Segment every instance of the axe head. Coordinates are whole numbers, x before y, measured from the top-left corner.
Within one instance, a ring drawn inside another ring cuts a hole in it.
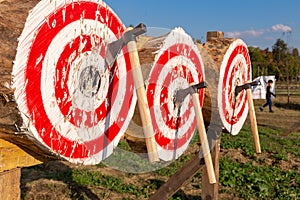
[[[127,45],[127,43],[133,40],[135,41],[137,36],[146,33],[147,29],[145,25],[142,23],[140,24],[134,28],[125,32],[120,39],[119,39],[108,44],[106,49],[105,64],[105,69],[107,69],[107,67],[111,67],[115,62],[120,52],[125,45]]]
[[[124,47],[125,43],[122,39],[122,38],[108,44],[107,47],[105,57],[105,69],[107,69],[107,67],[111,67],[115,62],[119,54],[123,47]]]
[[[190,94],[193,94],[198,92],[199,90],[207,87],[207,83],[205,82],[201,82],[201,83],[194,85],[191,86],[185,89],[178,90],[175,95],[174,99],[174,103],[176,104],[180,104],[183,103],[184,99]]]
[[[235,92],[235,96],[239,96],[237,95],[242,91],[246,89],[250,89],[253,85],[254,86],[260,85],[260,81],[252,81],[254,82],[247,83],[243,85],[237,86],[236,85]]]

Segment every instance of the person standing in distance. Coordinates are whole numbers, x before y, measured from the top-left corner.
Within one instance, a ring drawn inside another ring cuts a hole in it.
[[[276,96],[275,94],[271,92],[271,89],[273,84],[273,80],[269,80],[268,82],[266,96],[266,103],[260,107],[260,110],[263,111],[266,106],[269,106],[269,112],[273,112],[271,113],[275,112],[272,110],[272,96],[271,98],[272,94],[275,98]]]

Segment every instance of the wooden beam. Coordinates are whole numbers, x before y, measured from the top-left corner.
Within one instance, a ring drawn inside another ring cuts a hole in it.
[[[204,159],[202,158],[197,154],[192,158],[177,172],[163,185],[159,188],[155,194],[150,197],[150,200],[154,200],[158,199],[163,200],[167,200],[175,194],[183,185],[186,182],[190,179],[203,167],[204,167]]]
[[[6,171],[11,170],[17,168],[27,167],[37,165],[42,163],[42,162],[36,159],[14,144],[11,143],[2,139],[0,139],[0,173]]]
[[[208,173],[206,168],[203,168],[202,183],[202,188],[201,199],[206,200],[214,200],[218,199],[219,180],[219,168],[220,150],[220,142],[221,140],[219,136],[219,139],[216,140],[216,143],[211,153],[213,163],[215,172],[216,182],[215,184],[210,184]]]

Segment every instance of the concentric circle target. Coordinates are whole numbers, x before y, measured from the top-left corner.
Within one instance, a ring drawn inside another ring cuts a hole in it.
[[[252,79],[251,74],[251,63],[250,58],[246,44],[242,40],[238,39],[231,44],[228,49],[224,56],[220,70],[220,76],[218,88],[218,104],[220,116],[224,126],[229,131],[234,135],[237,135],[241,129],[247,117],[248,111],[248,107],[246,91],[242,91],[236,98],[235,95],[235,87],[239,85],[243,85]]]
[[[204,69],[201,57],[198,49],[195,45],[191,37],[186,34],[182,29],[179,28],[172,31],[165,40],[163,46],[160,50],[154,63],[149,76],[149,81],[147,89],[147,96],[151,114],[153,126],[155,133],[155,140],[157,144],[159,157],[166,161],[177,159],[186,149],[191,140],[195,130],[196,124],[196,120],[191,95],[187,96],[181,106],[177,105],[174,101],[175,94],[178,90],[187,88],[194,83],[199,83],[204,81]],[[200,92],[200,102],[203,103],[204,93],[202,89]]]
[[[37,140],[54,153],[71,162],[87,164],[96,164],[109,156],[125,131],[133,115],[136,99],[132,75],[128,72],[131,68],[128,55],[125,48],[121,52],[114,67],[105,67],[105,56],[107,44],[118,39],[124,31],[125,27],[113,11],[101,1],[93,0],[78,1],[66,0],[58,0],[51,2],[42,0],[30,13],[19,41],[15,65],[13,69],[15,93],[16,99],[23,116],[24,124],[32,133]]]

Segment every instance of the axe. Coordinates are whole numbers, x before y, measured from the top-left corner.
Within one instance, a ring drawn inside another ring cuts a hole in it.
[[[255,86],[260,85],[260,81],[252,81],[254,82],[250,82],[243,85],[237,86],[236,85],[235,92],[235,96],[237,97],[240,92],[244,90],[251,89],[251,87]]]
[[[259,136],[258,132],[256,116],[254,107],[254,103],[253,101],[251,87],[259,85],[261,83],[258,81],[255,81],[251,82],[247,82],[246,84],[238,86],[236,86],[235,91],[235,104],[236,104],[236,99],[240,92],[241,92],[244,90],[246,90],[247,94],[247,98],[249,107],[249,114],[251,125],[254,142],[256,153],[261,153],[261,150]],[[233,106],[235,111],[235,107],[236,105]],[[233,118],[234,116],[234,110],[233,112]],[[232,130],[232,125],[231,128]]]
[[[178,105],[179,105],[179,109],[178,113],[180,113],[181,104],[182,104],[185,98],[189,95],[191,95],[196,116],[197,124],[201,145],[208,174],[210,183],[212,184],[216,183],[216,179],[213,165],[209,146],[203,119],[202,110],[200,106],[199,96],[198,92],[199,90],[207,87],[207,84],[204,82],[198,84],[192,85],[189,87],[185,89],[178,90],[175,95],[174,99],[174,103]]]
[[[108,44],[106,49],[105,60],[105,69],[107,69],[109,67],[113,66],[117,58],[123,47],[127,45],[129,41],[133,41],[132,40],[136,41],[136,37],[143,34],[147,32],[147,30],[146,26],[142,23],[141,23],[134,28],[125,32],[121,38]]]
[[[106,68],[113,66],[116,60],[118,55],[123,47],[126,45],[128,49],[131,65],[131,69],[133,77],[137,95],[138,103],[145,137],[149,160],[151,163],[159,160],[156,143],[155,144],[154,132],[151,119],[150,111],[148,106],[148,102],[145,88],[138,54],[136,42],[136,37],[146,32],[147,30],[146,26],[142,23],[134,28],[130,28],[125,32],[121,38],[109,44],[108,43],[105,60],[106,64]]]

